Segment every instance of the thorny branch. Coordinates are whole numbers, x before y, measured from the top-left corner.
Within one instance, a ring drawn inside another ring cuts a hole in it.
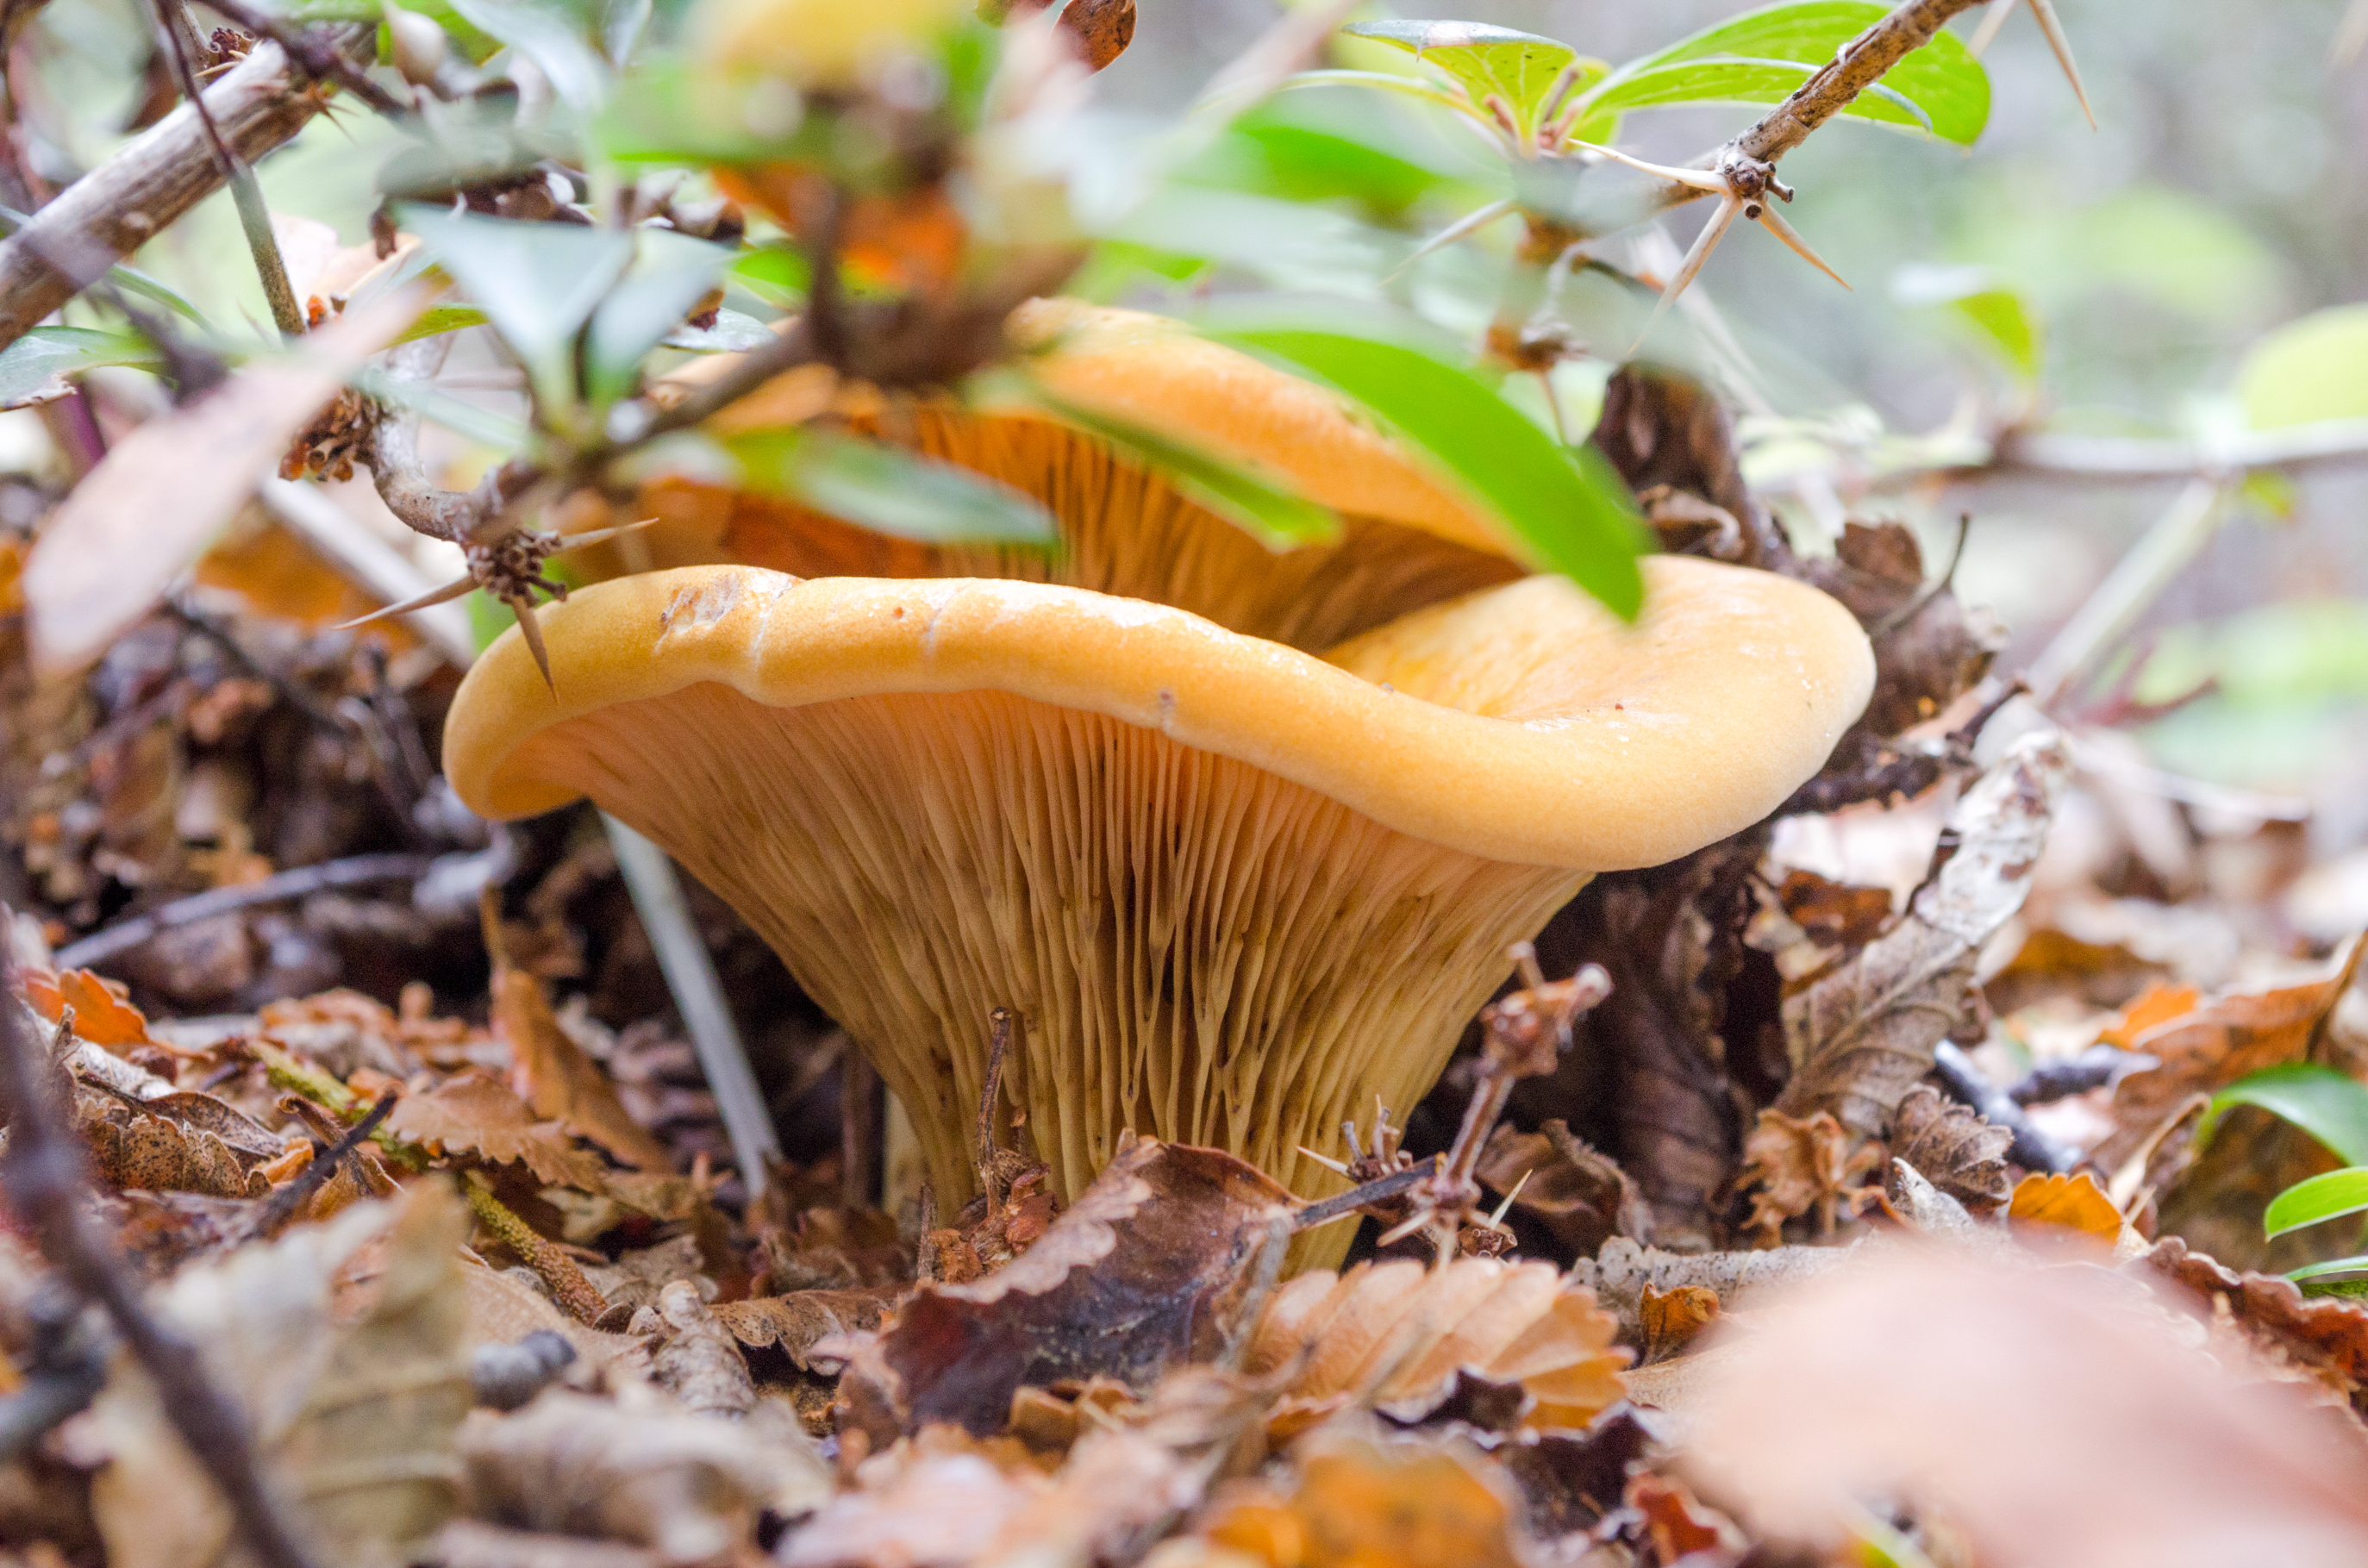
[[[221,187],[222,176],[196,108],[187,102],[60,194],[0,244],[0,348],[16,340]],[[299,74],[280,45],[266,41],[201,95],[208,112],[230,151],[249,164],[294,137],[325,105],[324,95],[299,85]]]
[[[407,112],[407,107],[370,76],[365,69],[341,47],[332,30],[309,28],[242,0],[206,0],[207,6],[244,29],[277,42],[303,74],[316,82],[334,82],[381,114],[399,115]]]
[[[311,1561],[262,1482],[246,1417],[209,1379],[194,1346],[149,1312],[133,1277],[85,1210],[86,1183],[80,1152],[53,1099],[46,1055],[24,1028],[24,1008],[0,1005],[0,1088],[9,1110],[8,1145],[0,1171],[11,1205],[33,1228],[45,1258],[76,1290],[104,1306],[120,1335],[157,1386],[163,1409],[195,1458],[220,1488],[251,1551],[266,1568],[310,1568]],[[13,977],[0,971],[0,983],[13,990]]]

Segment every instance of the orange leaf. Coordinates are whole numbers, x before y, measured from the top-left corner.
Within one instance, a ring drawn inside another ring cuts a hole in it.
[[[2154,1028],[2181,1018],[2199,1008],[2202,994],[2196,987],[2156,985],[2148,989],[2127,1006],[2113,1024],[2100,1032],[2099,1040],[2126,1050],[2132,1048],[2138,1036]]]
[[[67,1006],[74,1009],[74,1035],[90,1043],[108,1048],[150,1043],[144,1016],[127,1002],[128,989],[85,969],[57,972],[30,971],[22,980],[25,998],[48,1022],[56,1023]]]
[[[2024,1177],[2012,1192],[2008,1210],[2009,1221],[2065,1228],[2099,1238],[2111,1245],[2119,1240],[2123,1227],[2123,1217],[2092,1176],[2083,1171],[2076,1175],[2035,1174]]]

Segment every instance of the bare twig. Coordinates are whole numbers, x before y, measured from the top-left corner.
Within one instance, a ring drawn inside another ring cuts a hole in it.
[[[515,459],[493,470],[473,488],[466,492],[444,490],[433,483],[418,447],[423,421],[416,409],[391,403],[374,426],[359,459],[371,470],[374,484],[390,510],[409,528],[429,537],[465,546],[541,477],[540,468]],[[398,347],[388,356],[384,372],[394,379],[421,382],[434,379],[452,344],[450,334],[440,334]]]
[[[1992,1083],[1959,1047],[1944,1039],[1936,1046],[1933,1073],[1951,1097],[1967,1105],[1992,1124],[2009,1131],[2013,1136],[2008,1157],[2029,1170],[2059,1173],[2071,1171],[2078,1161],[2066,1148],[2034,1124],[2005,1089]]]
[[[2170,478],[2233,472],[2260,468],[2299,468],[2323,463],[2356,462],[2368,458],[2368,419],[2343,419],[2232,434],[2204,442],[2015,432],[2001,437],[1990,462],[1964,473],[2022,472],[2092,479]]]
[[[149,1312],[133,1276],[84,1207],[87,1187],[83,1156],[51,1095],[52,1073],[39,1042],[28,1036],[20,1008],[0,1005],[0,1087],[9,1109],[8,1144],[0,1170],[11,1205],[34,1228],[44,1257],[74,1290],[103,1305],[122,1338],[156,1386],[165,1415],[223,1494],[247,1548],[266,1568],[310,1568],[311,1560],[263,1483],[245,1415],[209,1379],[194,1346]]]
[[[61,969],[97,965],[137,948],[166,931],[238,909],[304,897],[319,892],[391,881],[412,881],[426,874],[432,864],[429,856],[371,853],[282,871],[256,882],[228,886],[182,898],[143,915],[120,923],[59,949],[55,959]]]
[[[1304,1231],[1400,1198],[1415,1187],[1439,1175],[1441,1158],[1435,1156],[1409,1165],[1329,1198],[1306,1204],[1292,1214],[1293,1228]]]
[[[2159,518],[2095,588],[2032,663],[2026,676],[2034,701],[2044,709],[2062,696],[2072,678],[2107,652],[2208,540],[2222,513],[2223,483],[2202,476],[2189,482]]]
[[[361,1144],[372,1138],[401,1096],[397,1088],[385,1091],[364,1117],[337,1139],[334,1145],[316,1153],[311,1163],[290,1182],[271,1194],[256,1215],[253,1234],[268,1238],[294,1218],[346,1162],[356,1157]]]
[[[0,246],[0,347],[4,348],[221,187],[222,176],[196,110],[186,103],[47,204]],[[203,94],[203,101],[226,146],[247,163],[290,140],[324,107],[324,96],[303,86],[280,45],[266,42]]]
[[[232,190],[235,208],[274,321],[284,336],[299,335],[305,330],[305,315],[294,294],[261,189],[253,171],[223,138],[207,106],[192,55],[194,29],[179,0],[148,0],[158,35],[158,48],[171,65],[188,106],[194,110],[220,175]]]

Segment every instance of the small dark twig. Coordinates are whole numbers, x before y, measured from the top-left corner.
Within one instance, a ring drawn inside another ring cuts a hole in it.
[[[1293,1220],[1294,1229],[1304,1231],[1401,1197],[1420,1183],[1436,1176],[1440,1168],[1441,1156],[1434,1156],[1407,1165],[1333,1197],[1309,1203],[1297,1210]]]
[[[422,855],[370,854],[289,869],[255,882],[223,887],[177,900],[146,915],[116,925],[59,949],[54,959],[61,969],[89,967],[137,948],[167,930],[242,908],[305,897],[314,892],[388,881],[416,881],[430,869],[431,858]]]
[[[391,1112],[400,1096],[398,1089],[387,1089],[360,1120],[348,1129],[334,1146],[324,1150],[316,1147],[313,1161],[289,1183],[270,1195],[256,1217],[253,1234],[268,1238],[293,1219],[345,1163],[356,1157],[360,1145],[370,1138]]]
[[[2073,1058],[2037,1066],[2004,1091],[2016,1105],[2025,1107],[2050,1103],[2112,1085],[2123,1077],[2154,1064],[2157,1058],[2108,1044],[2099,1044]]]
[[[150,1313],[131,1271],[85,1209],[87,1186],[82,1153],[63,1120],[50,1084],[55,1074],[38,1043],[26,1034],[21,1008],[0,1005],[0,1093],[9,1112],[9,1146],[0,1160],[0,1178],[11,1205],[35,1232],[43,1256],[71,1287],[105,1308],[122,1338],[156,1386],[165,1415],[225,1497],[242,1537],[264,1568],[312,1568],[312,1562],[263,1483],[246,1417],[208,1376],[194,1345]]]
[[[2030,1121],[2022,1108],[1976,1067],[1959,1046],[1944,1039],[1935,1049],[1933,1075],[1951,1097],[1970,1107],[1989,1122],[2012,1132],[2009,1158],[2029,1170],[2052,1173],[2069,1173],[2078,1162],[2074,1154]]]
[[[1854,766],[1821,774],[1801,786],[1771,816],[1825,814],[1864,801],[1910,799],[1926,791],[1948,774],[1974,766],[1973,747],[1984,728],[2009,701],[2029,690],[2021,677],[1995,685],[1968,720],[1936,742],[1869,744]]]

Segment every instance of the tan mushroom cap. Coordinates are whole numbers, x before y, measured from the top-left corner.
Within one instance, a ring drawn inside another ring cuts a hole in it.
[[[673,477],[644,491],[641,515],[659,517],[660,526],[607,558],[610,573],[635,557],[660,567],[729,561],[805,575],[990,576],[1060,583],[1190,609],[1233,630],[1315,651],[1420,606],[1520,576],[1515,550],[1479,509],[1337,395],[1157,316],[1063,300],[1034,300],[1013,312],[1006,330],[1037,378],[1064,401],[1281,481],[1342,515],[1339,540],[1276,551],[1115,452],[1098,437],[1038,410],[972,410],[944,399],[890,398],[812,366],[786,374],[715,416],[708,427],[723,436],[789,426],[827,415],[861,432],[999,481],[1042,501],[1060,521],[1063,553],[982,545],[935,546],[872,532],[784,499]],[[678,374],[692,383],[722,372],[720,358]]]
[[[1063,1193],[1075,1195],[1110,1156],[1122,1129],[1230,1148],[1306,1193],[1333,1184],[1298,1148],[1335,1148],[1341,1120],[1410,1107],[1442,1070],[1460,1028],[1507,972],[1506,944],[1530,934],[1595,870],[1665,861],[1756,821],[1815,770],[1868,697],[1873,669],[1863,635],[1839,604],[1793,581],[1695,560],[1648,560],[1646,613],[1632,631],[1561,579],[1534,578],[1420,611],[1317,658],[1166,608],[1063,587],[997,580],[799,580],[752,568],[700,567],[600,584],[541,612],[557,699],[513,631],[479,660],[447,719],[446,767],[462,800],[488,816],[528,816],[586,795],[657,841],[738,908],[872,1059],[911,1114],[942,1203],[973,1189],[967,1133],[983,1077],[990,1009],[1014,1007],[1024,1024],[1006,1087]],[[1336,1255],[1348,1237],[1318,1233],[1297,1261]]]

